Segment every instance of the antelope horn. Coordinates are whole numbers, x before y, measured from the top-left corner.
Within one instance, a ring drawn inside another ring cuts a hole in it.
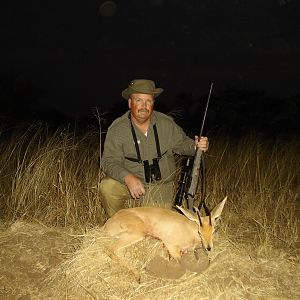
[[[200,212],[198,208],[194,207],[195,210],[197,214],[199,221],[201,227],[203,227],[203,225],[201,219]]]

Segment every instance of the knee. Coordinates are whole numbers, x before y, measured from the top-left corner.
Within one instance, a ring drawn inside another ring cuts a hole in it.
[[[101,199],[103,207],[106,212],[107,216],[110,217],[119,210],[123,208],[124,208],[124,204],[127,197],[127,189],[125,185],[123,185],[119,182],[109,177],[106,177],[101,180],[100,185]]]
[[[109,198],[113,197],[114,198],[125,197],[128,195],[128,191],[126,186],[118,181],[113,179],[109,177],[105,177],[101,180],[100,185],[100,191],[102,195],[106,198],[108,197]]]

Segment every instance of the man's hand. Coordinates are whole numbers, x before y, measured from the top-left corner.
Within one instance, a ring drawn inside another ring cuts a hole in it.
[[[199,148],[204,152],[208,151],[209,146],[209,142],[207,137],[201,137],[200,140],[198,136],[195,136],[195,147]]]
[[[140,179],[135,176],[132,174],[127,174],[124,179],[125,183],[127,186],[132,197],[136,200],[140,198],[141,196],[145,195],[145,189],[143,184]]]

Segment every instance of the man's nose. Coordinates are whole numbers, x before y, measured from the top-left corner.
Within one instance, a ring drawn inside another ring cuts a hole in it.
[[[141,106],[144,107],[142,108],[147,107],[147,102],[146,101],[142,101],[141,104]]]

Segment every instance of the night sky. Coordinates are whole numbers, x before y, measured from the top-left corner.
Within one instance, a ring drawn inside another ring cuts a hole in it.
[[[97,1],[57,0],[48,1],[34,0],[30,1],[10,0],[5,4],[1,1],[0,19],[1,29],[1,95],[6,94],[5,85],[7,78],[14,78],[18,85],[30,85],[30,89],[37,91],[35,105],[45,110],[54,108],[72,116],[81,116],[90,114],[94,106],[104,110],[123,101],[120,94],[133,78],[150,78],[166,90],[159,99],[171,108],[174,101],[181,94],[188,94],[196,98],[208,93],[210,84],[214,81],[214,93],[231,88],[262,90],[271,96],[282,97],[291,97],[299,95],[300,63],[300,1],[294,0],[150,0]]]

